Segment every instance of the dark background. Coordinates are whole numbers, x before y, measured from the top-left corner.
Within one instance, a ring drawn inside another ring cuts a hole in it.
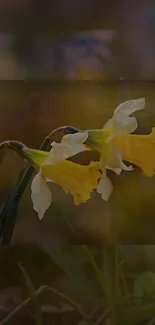
[[[21,141],[31,148],[38,148],[47,134],[57,127],[68,124],[81,129],[90,128],[101,128],[106,121],[112,116],[114,110],[121,102],[131,98],[146,97],[146,107],[144,111],[136,113],[139,125],[136,132],[144,134],[150,133],[155,123],[155,1],[113,0],[104,1],[98,0],[59,0],[55,1],[17,0],[0,0],[0,141],[12,139]],[[39,245],[65,245],[62,247],[73,247],[73,252],[72,258],[76,263],[80,263],[74,250],[74,244],[86,244],[100,246],[115,244],[124,245],[122,249],[127,250],[125,257],[129,268],[129,281],[143,270],[150,269],[154,270],[155,218],[155,178],[145,178],[139,169],[135,168],[132,173],[123,173],[120,177],[110,174],[114,187],[113,195],[107,203],[103,202],[98,194],[93,192],[91,201],[78,207],[73,206],[73,199],[70,195],[66,195],[56,184],[52,184],[53,203],[41,222],[33,210],[30,195],[30,183],[26,190],[20,203],[16,225],[12,240],[13,246],[0,249],[0,320],[25,298],[23,281],[18,266],[19,261],[25,266],[36,288],[45,283],[53,285],[70,296],[75,293],[67,277],[57,269],[50,258],[40,250]],[[0,205],[5,202],[17,180],[20,172],[26,165],[17,154],[6,149],[0,155]],[[35,323],[26,310],[22,315],[12,319],[10,324]],[[64,324],[64,320],[51,316],[48,324]],[[79,161],[87,163],[91,157],[86,153],[80,155]],[[67,317],[65,318],[66,324],[77,324],[77,319]],[[49,298],[46,303],[54,303]]]
[[[1,114],[0,125],[0,137],[1,141],[12,139],[18,140],[33,148],[38,148],[45,136],[55,128],[62,125],[73,125],[81,129],[88,128],[101,128],[108,118],[112,116],[114,110],[119,103],[130,98],[146,97],[146,107],[144,111],[137,113],[139,128],[136,132],[149,133],[155,124],[154,109],[155,42],[155,1],[87,1],[40,1],[0,1],[0,110]],[[73,206],[72,198],[65,195],[56,185],[52,185],[53,189],[54,201],[50,211],[46,215],[44,219],[40,222],[33,211],[29,188],[21,201],[13,242],[51,242],[74,243],[77,239],[71,234],[67,224],[62,215],[67,215],[76,231],[84,232],[83,240],[102,243],[116,242],[136,244],[149,243],[154,244],[154,200],[155,190],[153,178],[145,178],[138,168],[131,174],[123,174],[119,177],[111,176],[115,186],[113,194],[108,203],[104,203],[95,192],[90,202],[77,208]],[[18,177],[19,172],[25,165],[15,153],[5,150],[5,157],[0,166],[1,196],[0,200],[2,204],[7,198]],[[83,155],[81,159],[87,162],[87,156]]]

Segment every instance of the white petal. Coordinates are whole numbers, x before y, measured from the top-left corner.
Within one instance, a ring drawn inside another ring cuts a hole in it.
[[[86,131],[84,132],[80,132],[73,134],[65,135],[63,138],[61,143],[52,142],[52,148],[50,152],[49,156],[45,163],[47,165],[51,164],[55,164],[62,161],[79,153],[84,151],[91,150],[82,143],[87,140],[88,136],[88,132]]]
[[[123,161],[122,158],[122,154],[121,153],[117,151],[116,153],[120,166],[121,169],[127,171],[132,171],[134,168],[130,165],[131,166],[126,166]]]
[[[110,155],[108,157],[107,155],[106,164],[106,169],[113,170],[117,175],[121,175],[120,174],[122,170],[131,171],[133,170],[133,168],[130,164],[130,166],[126,166],[123,161],[122,159],[122,155],[120,151],[113,150],[113,152],[108,154]],[[103,174],[105,170],[104,168],[104,164],[102,169],[102,165],[101,164],[101,169],[103,170]]]
[[[122,119],[111,119],[111,125],[113,132],[110,136],[107,137],[106,143],[107,143],[114,138],[119,135],[124,134],[129,134],[133,132],[137,129],[137,121],[135,117],[122,117]]]
[[[108,127],[113,125],[113,118],[111,118],[103,125],[103,129],[109,128]]]
[[[50,183],[55,183],[55,182],[48,178],[46,178],[46,181]],[[64,193],[68,194],[68,190],[65,189],[65,188],[61,188],[66,192]]]
[[[55,183],[55,182],[48,178],[46,178],[46,181],[50,183]],[[68,190],[65,189],[65,188],[61,188],[66,192],[64,193],[68,194]]]
[[[115,119],[113,118],[109,120],[108,121],[104,126],[103,128],[106,129],[110,128],[109,129],[110,132],[111,130],[111,134],[107,137],[106,142],[107,143],[117,136],[123,134],[128,134],[134,132],[137,128],[137,121],[135,117],[122,117],[121,115],[121,119]]]
[[[60,143],[55,143],[53,148],[50,150],[49,155],[44,164],[45,165],[55,164],[60,162],[64,160],[65,160],[65,149],[64,145],[63,145]]]
[[[130,115],[136,111],[144,108],[145,104],[145,100],[144,98],[140,98],[140,99],[133,100],[129,100],[125,102],[120,104],[115,110],[114,112],[114,116],[102,127],[105,129],[109,129],[111,132],[106,142],[108,142],[117,136],[123,134],[127,134],[131,133],[135,131],[137,127],[137,121],[135,117],[130,117]]]
[[[139,98],[141,99],[137,99],[133,100],[133,99],[126,101],[122,103],[116,108],[114,112],[114,116],[122,114],[126,116],[129,116],[136,111],[139,110],[143,109],[145,105],[145,98]]]
[[[114,117],[113,117],[106,122],[103,127],[104,128],[106,128],[113,123],[114,119],[116,120],[120,120],[122,115],[123,115],[123,119],[130,116],[133,113],[138,110],[140,110],[144,108],[145,104],[145,98],[140,98],[142,99],[133,100],[129,100],[125,102],[120,104],[114,111]]]
[[[119,176],[121,174],[122,170],[122,168],[114,168],[107,165],[106,164],[106,169],[111,170],[117,175]]]
[[[74,145],[70,146],[63,144],[59,143],[61,144],[57,144],[53,146],[55,147],[51,149],[49,156],[44,165],[49,165],[58,163],[81,152],[90,150],[92,149],[87,148],[85,145],[81,144]]]
[[[70,146],[66,146],[65,150],[64,151],[64,155],[65,159],[66,159],[75,155],[81,152],[87,151],[91,150],[91,149],[87,147],[83,144],[77,144]]]
[[[101,193],[101,197],[104,201],[108,201],[108,200],[111,195],[113,191],[113,186],[109,178],[105,175],[104,174],[101,178],[97,187],[97,191],[100,195]]]
[[[48,178],[46,178],[46,182],[52,183],[56,183],[55,182]]]
[[[132,133],[137,127],[137,121],[135,117],[125,117],[125,116],[121,119],[119,119],[115,118],[114,121],[115,126],[116,130],[117,131],[119,132],[117,133],[123,133],[127,134],[128,133]]]
[[[121,163],[122,167],[122,169],[127,171],[130,172],[133,170],[134,170],[134,169],[131,164],[130,166],[125,165],[123,161]]]
[[[51,144],[51,146],[53,149],[56,145],[57,147],[58,142],[57,144],[54,140]]]
[[[128,171],[132,171],[135,169],[131,166],[133,165],[126,166],[123,162],[122,160],[121,162],[122,170]]]
[[[65,144],[70,146],[71,145],[81,144],[85,142],[87,140],[88,136],[88,131],[83,131],[85,132],[77,132],[79,133],[65,135],[62,139],[61,143]]]
[[[33,203],[33,207],[34,209],[38,214],[39,219],[41,220],[43,217],[45,212],[49,207],[52,201],[52,195],[50,190],[45,180],[41,175],[39,172],[34,178],[31,185],[31,198]]]
[[[116,159],[118,160],[118,165],[120,169],[127,171],[132,171],[134,168],[130,165],[131,166],[126,166],[122,159],[122,154],[121,153],[117,151],[118,152],[115,152]],[[110,164],[109,165],[111,168]],[[117,166],[116,168],[118,168]]]

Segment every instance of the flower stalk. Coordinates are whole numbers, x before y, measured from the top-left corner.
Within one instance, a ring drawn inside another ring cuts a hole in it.
[[[26,188],[28,184],[31,179],[34,172],[34,167],[30,166],[23,171],[21,175],[20,173],[19,179],[14,187],[8,200],[2,207],[0,211],[0,245],[2,246],[10,244],[14,229],[16,221],[19,203]],[[50,151],[51,147],[51,142],[55,140],[56,138],[61,137],[66,134],[78,132],[78,130],[74,128],[67,126],[63,126],[52,131],[44,140],[40,147],[40,150],[45,151]],[[7,148],[16,151],[24,160],[25,158],[22,152],[22,149],[27,147],[22,143],[17,141],[10,140],[0,143],[0,150]]]

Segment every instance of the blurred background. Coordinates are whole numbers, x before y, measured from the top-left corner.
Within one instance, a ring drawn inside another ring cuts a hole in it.
[[[23,142],[29,147],[38,148],[46,135],[55,128],[64,125],[72,125],[80,129],[89,128],[101,128],[108,118],[112,116],[114,110],[119,103],[130,98],[146,97],[146,107],[144,111],[136,114],[139,124],[138,132],[145,134],[150,132],[155,123],[154,107],[155,99],[154,93],[155,61],[155,1],[111,1],[105,2],[89,0],[77,1],[49,1],[21,0],[11,1],[0,1],[0,109],[1,113],[0,124],[0,140],[14,139]],[[154,178],[145,178],[137,167],[133,173],[124,173],[119,177],[111,176],[114,186],[114,193],[107,203],[103,202],[97,194],[93,193],[92,198],[88,203],[74,208],[72,197],[66,195],[56,185],[52,185],[53,197],[53,204],[42,221],[38,220],[37,215],[33,211],[30,196],[30,188],[25,192],[20,205],[13,243],[41,242],[54,243],[75,243],[79,241],[68,225],[68,219],[76,233],[84,242],[97,243],[154,244],[155,240],[154,232],[155,220],[154,216],[155,202],[155,183]],[[9,196],[11,189],[18,179],[20,171],[26,166],[16,154],[8,150],[4,150],[5,157],[1,163],[0,170],[1,193],[0,198],[1,205]],[[82,154],[80,158],[82,163],[87,163],[91,157]]]
[[[115,108],[122,102],[132,98],[146,97],[146,106],[144,110],[135,114],[139,125],[135,133],[148,134],[155,125],[155,0],[110,0],[106,1],[94,0],[59,0],[55,1],[17,0],[0,0],[0,141],[11,139],[17,140],[32,148],[39,148],[44,138],[54,129],[63,125],[72,125],[80,129],[101,128],[112,115]],[[110,245],[123,245],[128,271],[128,282],[133,281],[137,275],[146,270],[155,270],[155,178],[144,177],[140,169],[136,167],[132,173],[123,173],[118,177],[109,171],[109,175],[114,185],[114,191],[108,202],[103,202],[97,193],[93,193],[88,203],[75,207],[71,196],[66,194],[56,184],[52,184],[53,203],[41,222],[33,210],[30,194],[31,181],[24,194],[19,207],[16,225],[12,240],[13,246],[0,249],[0,320],[18,305],[23,297],[22,282],[17,265],[20,260],[28,271],[36,288],[45,283],[56,285],[60,290],[72,296],[73,290],[69,280],[64,275],[67,269],[66,255],[63,255],[63,273],[53,266],[53,256],[43,253],[39,246],[51,247],[51,253],[54,245],[62,245],[72,249],[71,260],[79,266],[83,263],[83,255],[74,251],[76,245],[85,244],[98,247],[110,247]],[[16,153],[5,149],[0,156],[0,205],[6,202],[23,169],[27,166]],[[81,153],[76,161],[86,164],[97,157],[92,153]],[[59,318],[50,318],[54,324],[77,324],[77,320],[67,315],[66,322]],[[30,324],[29,319],[19,318],[19,323]],[[87,293],[87,298],[95,295],[93,290],[93,294]],[[85,273],[85,258],[82,272]],[[89,305],[91,311],[93,306]]]
[[[75,0],[42,1],[30,0],[2,0],[0,4],[0,80],[30,80],[35,79],[66,80],[117,80],[120,78],[135,80],[153,80],[155,75],[155,47],[154,43],[155,31],[155,4],[153,0],[144,1],[110,0],[105,2],[92,0],[75,1]]]

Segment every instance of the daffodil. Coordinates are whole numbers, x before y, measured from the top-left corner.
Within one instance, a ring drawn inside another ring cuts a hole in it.
[[[108,200],[113,190],[113,186],[110,180],[106,174],[106,169],[113,170],[119,176],[121,172],[123,170],[129,171],[133,170],[132,166],[126,166],[122,160],[128,160],[124,158],[123,148],[124,150],[128,140],[122,140],[130,133],[136,130],[137,126],[137,121],[135,117],[129,116],[138,110],[144,109],[145,104],[145,100],[146,99],[142,98],[134,100],[129,100],[119,105],[115,110],[113,116],[103,127],[103,129],[95,130],[88,130],[88,137],[85,143],[86,145],[94,150],[97,150],[100,154],[100,167],[102,171],[102,176],[97,187],[97,192],[101,194],[102,199],[106,201]],[[117,139],[119,138],[119,144]],[[133,160],[129,160],[131,162]],[[136,140],[137,139],[135,135]]]
[[[97,186],[98,180],[101,176],[99,170],[99,166],[98,162],[92,162],[87,166],[83,166],[72,162],[67,160],[66,159],[81,152],[89,149],[83,144],[86,140],[88,136],[88,131],[71,135],[65,135],[60,143],[52,143],[52,148],[50,152],[44,152],[39,150],[29,149],[25,148],[22,150],[27,160],[34,166],[38,173],[37,173],[32,182],[31,189],[31,196],[33,203],[33,207],[36,212],[41,220],[45,212],[49,207],[52,201],[52,195],[47,183],[49,181],[55,182],[62,187],[65,191],[69,191],[74,197],[74,204],[78,205],[85,202],[90,198],[90,194]]]
[[[112,140],[114,145],[122,152],[122,158],[127,161],[128,161],[141,168],[145,176],[153,176],[155,173],[155,128],[154,126],[151,133],[147,135],[137,135],[132,134],[126,135],[121,135]]]

